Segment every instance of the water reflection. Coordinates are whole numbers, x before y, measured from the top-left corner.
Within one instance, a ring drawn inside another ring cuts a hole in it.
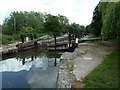
[[[31,72],[29,72],[26,78],[28,82],[31,86],[33,88],[37,88],[35,87],[40,88],[47,88],[56,87],[56,79],[54,79],[58,77],[57,76],[58,72],[57,67],[52,67],[45,70],[42,70],[42,71],[38,68],[34,69],[36,70],[31,70]]]
[[[8,58],[1,61],[0,62],[0,72],[2,72],[2,87],[5,88],[52,88],[56,87],[56,83],[58,72],[58,67],[57,67],[59,64],[59,58],[58,54],[53,52],[54,53],[48,52],[44,49],[46,48],[37,48],[32,50],[19,53],[10,57],[13,57],[11,58],[8,57]]]

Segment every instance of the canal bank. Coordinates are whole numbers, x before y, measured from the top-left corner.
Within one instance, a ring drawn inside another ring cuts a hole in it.
[[[59,73],[57,84],[57,87],[60,88],[84,88],[85,86],[85,85],[82,81],[84,78],[102,62],[104,57],[112,52],[116,47],[115,47],[109,42],[108,41],[104,41],[105,45],[100,45],[89,43],[79,43],[78,48],[77,47],[73,53],[66,52],[62,54],[60,58]]]

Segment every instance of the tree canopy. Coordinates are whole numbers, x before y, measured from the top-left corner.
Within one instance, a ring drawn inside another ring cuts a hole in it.
[[[102,38],[107,39],[112,39],[119,38],[120,32],[120,2],[100,2],[95,8],[93,14],[93,16],[91,24],[90,24],[87,26],[86,27],[87,32],[89,32],[93,33],[97,36],[102,36]]]
[[[11,12],[10,16],[7,19],[6,17],[2,26],[3,31],[2,29],[3,34],[11,35],[15,34],[26,33],[43,33],[43,32],[48,34],[52,34],[57,33],[55,34],[60,35],[70,32],[75,34],[82,33],[83,30],[85,30],[85,27],[81,25],[75,23],[69,24],[69,19],[65,16],[59,14],[55,16],[56,15],[53,15],[45,13],[30,11],[32,12],[20,11],[21,12],[16,11],[15,12]]]

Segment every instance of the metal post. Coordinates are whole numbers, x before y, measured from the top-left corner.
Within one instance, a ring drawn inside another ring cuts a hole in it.
[[[69,32],[69,49],[71,46],[71,34]]]
[[[24,38],[22,34],[20,36],[22,43],[24,43]]]

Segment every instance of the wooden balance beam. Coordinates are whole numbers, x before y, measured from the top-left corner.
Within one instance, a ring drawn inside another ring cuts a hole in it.
[[[39,41],[49,37],[49,35],[45,35],[47,36],[40,37],[36,39],[32,40],[22,43],[17,44],[16,47],[18,47],[18,50],[24,50],[32,48],[35,46],[35,42],[36,44],[38,40]]]

